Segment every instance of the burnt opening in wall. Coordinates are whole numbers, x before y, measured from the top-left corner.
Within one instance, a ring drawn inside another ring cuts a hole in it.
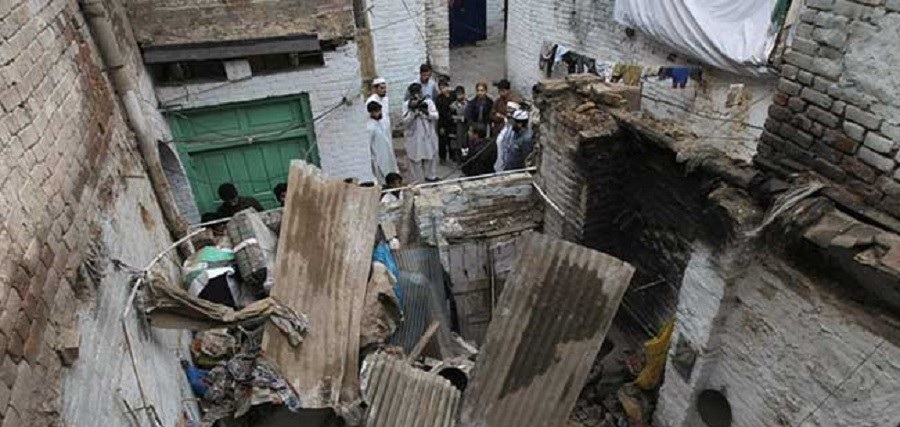
[[[582,92],[550,89],[539,97],[538,104],[542,111],[541,138],[541,160],[537,181],[561,208],[563,220],[554,217],[553,211],[545,215],[545,229],[630,263],[636,270],[606,338],[616,344],[609,353],[597,357],[571,418],[586,425],[625,417],[625,400],[640,403],[645,421],[653,414],[658,384],[662,381],[665,358],[650,358],[644,349],[649,339],[663,340],[666,350],[673,335],[660,334],[675,316],[681,284],[690,260],[698,245],[713,249],[722,247],[732,236],[734,223],[714,197],[725,188],[721,176],[710,172],[710,164],[719,160],[719,152],[692,152],[688,160],[678,154],[677,141],[631,117],[615,116],[596,105],[603,101],[588,101]],[[690,376],[693,360],[689,360],[691,345],[685,341],[685,376]],[[640,387],[631,386],[625,398],[621,395],[623,388],[642,377]]]

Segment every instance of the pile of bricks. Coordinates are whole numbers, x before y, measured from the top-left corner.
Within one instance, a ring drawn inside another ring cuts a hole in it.
[[[880,0],[809,0],[801,14],[795,36],[785,55],[777,92],[758,149],[756,163],[766,169],[783,175],[811,169],[837,183],[842,184],[867,205],[900,217],[900,154],[900,128],[894,124],[900,117],[891,117],[891,109],[884,107],[868,83],[859,84],[857,77],[848,75],[849,56],[854,50],[871,49],[888,30],[887,21],[900,10],[900,2]],[[897,67],[886,58],[883,64],[872,62],[869,67]],[[871,32],[876,35],[867,39],[860,34]]]

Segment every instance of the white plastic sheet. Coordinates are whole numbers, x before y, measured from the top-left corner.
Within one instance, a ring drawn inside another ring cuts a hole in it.
[[[686,54],[711,66],[735,73],[755,76],[769,74],[766,65],[776,40],[778,29],[773,28],[772,15],[778,0],[615,0],[615,19],[621,24],[641,31],[681,53]]]

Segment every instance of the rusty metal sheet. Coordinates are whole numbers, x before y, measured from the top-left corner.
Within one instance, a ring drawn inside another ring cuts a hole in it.
[[[456,415],[460,398],[460,391],[453,386],[450,381],[436,374],[414,368],[403,360],[383,354],[375,354],[367,358],[363,368],[365,399],[369,406],[365,427],[452,427],[456,425]]]
[[[520,241],[515,265],[501,295],[474,370],[472,383],[466,392],[461,415],[461,425],[485,427],[554,427],[563,425],[574,405],[635,269],[620,260],[585,247],[536,233],[526,233]]]
[[[360,338],[360,323],[370,267],[379,206],[379,189],[354,186],[324,177],[318,169],[298,159],[291,162],[287,196],[276,257],[275,280],[271,295],[278,301],[308,316],[310,329],[300,350],[293,347],[279,334],[267,329],[263,343],[265,352],[282,367],[284,376],[296,389],[303,408],[336,408],[343,403],[351,403],[359,398],[358,357]]]

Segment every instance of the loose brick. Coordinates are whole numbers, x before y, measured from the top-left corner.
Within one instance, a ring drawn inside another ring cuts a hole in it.
[[[821,158],[818,158],[813,161],[812,166],[813,170],[814,170],[827,178],[833,181],[840,183],[846,179],[846,172],[839,167]]]
[[[882,119],[875,115],[865,111],[853,105],[848,105],[845,112],[846,119],[857,123],[870,130],[877,130],[881,125]]]
[[[807,71],[800,71],[798,72],[797,81],[798,81],[802,84],[807,86],[812,85],[815,77],[815,75]]]
[[[787,64],[782,67],[781,72],[781,76],[791,80],[795,80],[800,69],[793,65]]]
[[[856,141],[860,142],[864,141],[866,131],[864,127],[858,124],[854,123],[850,121],[844,121],[843,125],[843,129],[846,135],[850,138]]]
[[[873,132],[869,132],[865,138],[864,145],[869,148],[876,152],[883,154],[889,154],[894,148],[894,143],[889,139],[879,134]]]
[[[797,113],[803,112],[808,104],[802,98],[798,97],[791,97],[788,101],[788,108]]]
[[[837,115],[843,115],[846,107],[846,103],[843,101],[837,100],[839,101],[835,101],[831,109],[831,112]]]
[[[892,172],[896,163],[893,158],[886,157],[866,147],[860,147],[858,154],[859,159],[865,163],[883,172]]]
[[[784,54],[784,58],[788,63],[796,66],[801,69],[806,70],[812,70],[813,66],[814,58],[811,56],[795,50],[790,50]],[[809,25],[807,24],[800,24],[803,25]],[[798,77],[799,80],[799,74]]]
[[[790,48],[801,53],[809,55],[816,55],[818,50],[819,46],[818,42],[808,39],[800,37],[796,37],[791,43]],[[813,21],[816,19],[813,17]]]
[[[789,109],[775,104],[769,106],[769,116],[777,120],[782,121],[787,121],[791,119],[793,115]]]

